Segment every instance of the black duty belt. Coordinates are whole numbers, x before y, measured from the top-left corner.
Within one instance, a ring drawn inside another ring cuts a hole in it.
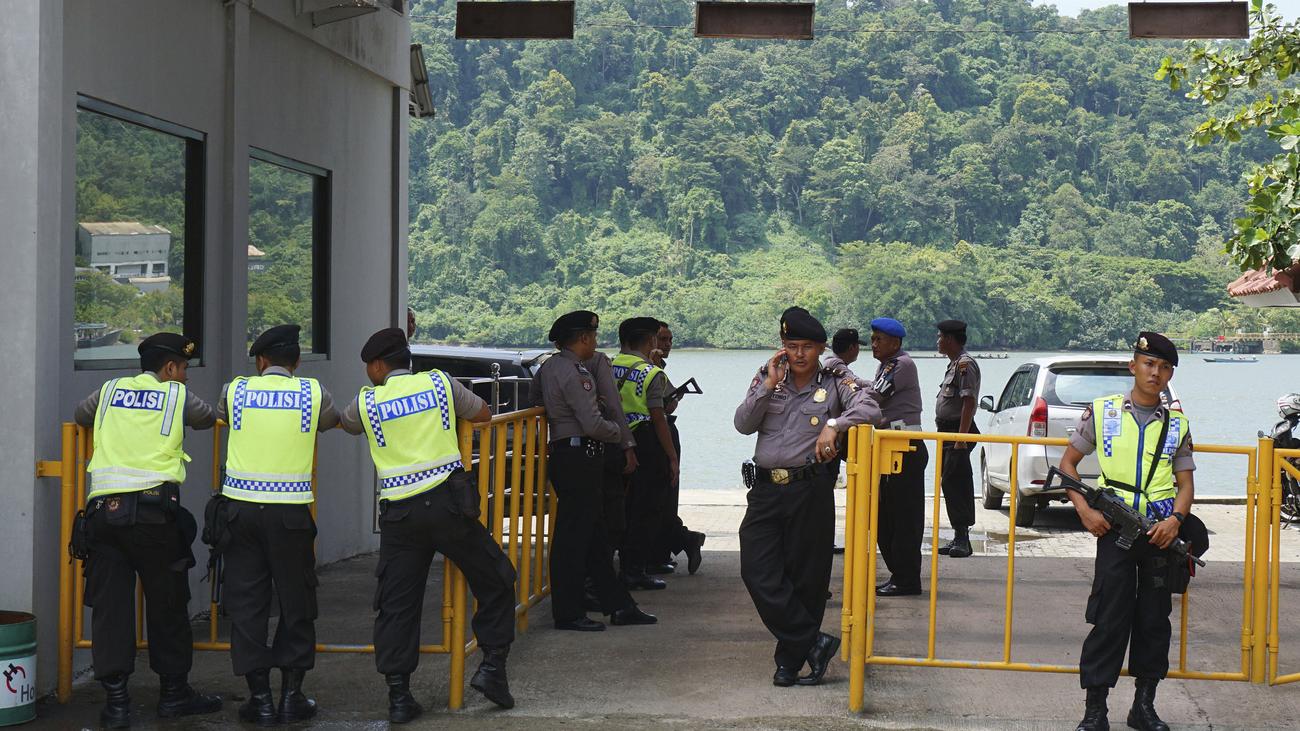
[[[756,476],[758,481],[778,485],[784,485],[828,474],[830,470],[827,464],[831,465],[838,470],[838,462],[823,464],[816,464],[790,468],[771,468],[756,467]]]
[[[585,450],[588,455],[594,457],[602,455],[605,450],[605,442],[586,437],[576,436],[549,441],[549,445],[551,449],[564,448]]]

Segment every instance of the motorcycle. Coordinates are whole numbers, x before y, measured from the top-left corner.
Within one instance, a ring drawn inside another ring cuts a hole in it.
[[[1300,393],[1292,393],[1279,398],[1277,402],[1279,414],[1282,420],[1275,424],[1271,432],[1258,431],[1259,438],[1271,438],[1275,449],[1300,449],[1300,440],[1295,433],[1297,427],[1300,423]],[[1282,491],[1280,510],[1281,521],[1284,528],[1300,523],[1300,484],[1287,470],[1281,470],[1278,477]],[[1300,468],[1300,458],[1288,458],[1289,463]]]

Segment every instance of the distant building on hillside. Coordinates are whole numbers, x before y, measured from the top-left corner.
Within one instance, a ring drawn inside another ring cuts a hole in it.
[[[85,259],[87,266],[107,274],[119,283],[134,285],[143,292],[165,290],[170,284],[168,264],[172,236],[170,231],[162,226],[142,224],[138,222],[87,222],[78,224],[76,239],[76,254]]]
[[[250,243],[247,246],[247,259],[248,265],[247,267],[249,272],[259,272],[265,270],[267,266],[265,252]]]

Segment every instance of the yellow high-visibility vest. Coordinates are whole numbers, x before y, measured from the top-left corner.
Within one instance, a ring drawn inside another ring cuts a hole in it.
[[[222,494],[230,498],[257,503],[308,504],[312,502],[312,468],[322,395],[321,387],[315,379],[269,375],[234,378],[226,392],[226,412],[230,421],[229,440]]]
[[[94,427],[94,452],[88,468],[93,482],[87,499],[113,494],[142,491],[164,482],[183,482],[186,475],[185,463],[190,459],[182,450],[184,431],[183,416],[187,393],[185,384],[178,382],[160,382],[153,373],[146,372],[135,376],[110,380],[101,386]]]
[[[398,500],[433,489],[462,467],[456,428],[456,419],[450,378],[440,371],[433,371],[392,376],[382,385],[362,388],[358,398],[364,429],[380,482],[380,499]]]
[[[634,431],[642,424],[650,421],[647,393],[649,383],[663,370],[634,354],[621,353],[612,360],[612,374],[619,384],[620,400],[629,427]]]
[[[1095,399],[1092,406],[1097,452],[1102,474],[1098,484],[1104,488],[1110,488],[1126,499],[1136,509],[1152,517],[1165,517],[1178,491],[1174,483],[1173,457],[1189,427],[1189,421],[1181,410],[1169,409],[1169,427],[1164,443],[1157,444],[1163,424],[1159,419],[1139,427],[1131,411],[1123,408],[1125,399],[1121,394]],[[1169,501],[1168,509],[1159,516],[1151,515],[1150,504]],[[1156,468],[1148,484],[1147,477],[1151,472],[1152,460],[1156,460]]]

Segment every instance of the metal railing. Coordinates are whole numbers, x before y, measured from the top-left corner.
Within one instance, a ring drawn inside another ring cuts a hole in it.
[[[1066,446],[1066,439],[883,430],[862,426],[852,429],[849,436],[844,581],[841,627],[844,638],[841,655],[850,665],[850,710],[862,709],[867,664],[1060,673],[1079,673],[1078,666],[1015,661],[1013,653],[1016,556],[1016,516],[1021,498],[1017,484],[1021,445]],[[1006,570],[1001,648],[998,659],[940,658],[935,651],[940,589],[938,551],[944,451],[942,445],[947,442],[1011,444]],[[1247,461],[1246,477],[1247,497],[1241,587],[1240,661],[1236,667],[1211,671],[1187,668],[1187,640],[1192,590],[1182,593],[1178,661],[1168,676],[1174,678],[1280,683],[1300,681],[1300,674],[1277,675],[1279,555],[1278,487],[1274,478],[1282,468],[1300,477],[1297,469],[1274,454],[1272,441],[1261,440],[1257,446],[1195,444],[1195,453],[1244,456]],[[911,440],[934,441],[934,486],[931,516],[928,627],[925,656],[880,655],[875,652],[876,616],[876,538],[879,522],[879,488],[881,476],[900,473],[903,455],[912,450]],[[1300,455],[1300,450],[1277,455]]]
[[[480,519],[509,556],[517,571],[516,617],[519,631],[527,629],[529,609],[550,593],[547,561],[555,511],[555,498],[546,481],[546,422],[543,408],[500,414],[482,424],[458,423],[458,438],[464,464],[476,476],[481,502]],[[448,707],[458,709],[463,703],[466,655],[476,647],[473,637],[466,639],[468,586],[465,579],[453,562],[444,558],[442,590],[442,640],[437,644],[421,644],[421,654],[450,654]],[[37,462],[36,476],[60,479],[60,546],[69,544],[76,512],[86,502],[87,466],[93,452],[92,430],[64,422],[61,431],[61,459]],[[57,699],[64,704],[71,699],[74,650],[91,648],[92,640],[85,637],[84,583],[77,580],[83,561],[60,558]],[[220,611],[217,602],[210,602],[207,639],[194,641],[194,650],[229,651],[230,643],[220,640]],[[224,422],[218,422],[212,438],[212,491],[221,490]],[[374,653],[373,644],[317,643],[317,653]],[[137,580],[136,607],[137,649],[147,648],[142,587]],[[317,504],[310,505],[314,519]]]

